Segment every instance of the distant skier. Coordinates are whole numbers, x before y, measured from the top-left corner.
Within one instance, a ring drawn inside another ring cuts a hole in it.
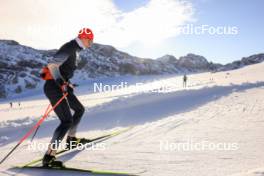
[[[186,73],[183,77],[183,87],[186,88],[187,84],[187,77]]]
[[[67,98],[62,101],[54,110],[61,122],[59,126],[56,129],[51,140],[47,151],[42,160],[43,166],[52,166],[58,164],[58,165],[63,164],[59,161],[56,161],[56,150],[68,131],[66,143],[67,148],[71,148],[74,144],[83,143],[90,141],[88,139],[76,137],[76,130],[78,125],[85,110],[83,105],[82,105],[74,94],[73,90],[74,86],[70,82],[70,78],[72,78],[79,62],[80,62],[79,53],[82,50],[87,48],[91,46],[93,42],[93,32],[88,28],[84,28],[79,32],[78,37],[70,41],[65,44],[58,50],[54,56],[53,61],[48,64],[47,67],[44,67],[41,76],[46,81],[44,85],[44,92],[50,102],[53,106],[61,99],[66,92],[68,93]],[[74,112],[72,116],[71,112],[71,108]]]
[[[14,107],[13,106],[13,103],[11,101],[10,103],[10,108]]]

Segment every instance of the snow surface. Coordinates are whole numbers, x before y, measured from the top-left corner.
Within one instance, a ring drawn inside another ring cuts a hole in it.
[[[156,76],[121,77],[96,81],[111,84],[117,84],[121,81],[127,81],[130,86],[126,88],[110,92],[93,93],[92,81],[77,88],[76,92],[79,96],[80,101],[84,104],[86,111],[79,128],[78,135],[82,137],[93,137],[133,125],[134,128],[103,143],[105,146],[104,150],[86,150],[69,153],[60,158],[69,166],[88,169],[88,168],[104,170],[124,171],[134,173],[144,171],[143,176],[163,175],[212,176],[236,176],[240,175],[255,176],[264,175],[264,152],[263,148],[264,144],[263,134],[264,130],[264,122],[263,118],[264,112],[264,63],[244,67],[237,70],[226,72],[194,74],[188,76],[188,88],[182,89],[182,76]],[[6,154],[40,117],[49,103],[39,90],[31,95],[27,94],[16,99],[22,103],[21,108],[16,105],[11,110],[7,101],[3,101],[0,105],[0,140],[1,158]],[[63,174],[59,171],[40,171],[12,169],[14,165],[20,165],[42,156],[46,150],[27,150],[29,140],[20,146],[0,167],[0,175],[35,176],[46,175],[56,175]],[[174,148],[167,150],[161,147],[161,143],[167,142],[171,144],[187,143],[191,141],[193,143],[200,143],[206,141],[212,144],[224,143],[229,144],[235,144],[237,148],[232,150],[178,150]],[[54,130],[59,122],[53,112],[41,127],[34,141],[38,143],[44,143],[49,141]],[[84,175],[76,172],[63,172],[64,175]],[[135,89],[136,82],[145,82],[140,88]],[[169,88],[166,92],[156,92],[165,86]]]

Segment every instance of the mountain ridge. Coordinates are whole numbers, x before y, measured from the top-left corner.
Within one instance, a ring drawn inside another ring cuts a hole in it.
[[[81,52],[80,57],[81,55],[82,60],[79,66],[79,70],[75,73],[80,80],[94,79],[93,78],[124,75],[142,75],[165,74],[179,74],[196,73],[210,71],[210,72],[225,71],[240,68],[244,66],[262,62],[264,59],[264,54],[256,54],[248,57],[244,57],[240,60],[224,65],[216,63],[210,62],[204,57],[202,56],[190,53],[177,59],[175,56],[170,55],[166,55],[156,59],[144,58],[133,56],[125,52],[117,50],[116,48],[110,45],[104,45],[95,43],[91,48]],[[46,50],[40,50],[24,45],[20,45],[17,41],[11,40],[0,40],[0,98],[6,98],[12,93],[18,94],[28,89],[34,89],[41,84],[41,80],[39,76],[39,72],[43,66],[47,64],[57,50],[58,49]]]

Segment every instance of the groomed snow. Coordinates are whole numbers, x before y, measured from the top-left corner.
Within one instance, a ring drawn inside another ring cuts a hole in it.
[[[97,93],[92,93],[92,81],[80,86],[76,91],[86,108],[86,112],[82,120],[78,135],[84,137],[92,137],[129,126],[134,125],[134,128],[129,131],[104,142],[105,150],[86,150],[70,153],[60,158],[65,161],[65,164],[73,167],[132,172],[132,173],[146,171],[140,175],[149,176],[166,175],[209,176],[243,175],[256,176],[264,173],[263,165],[264,161],[264,140],[263,136],[264,128],[264,122],[263,118],[264,112],[264,63],[262,63],[227,72],[194,74],[189,76],[187,89],[182,89],[182,76],[146,77],[134,77],[130,78],[124,77],[113,78],[109,80],[97,80],[105,83],[118,84],[122,81],[127,81],[131,87],[111,92]],[[0,103],[0,140],[1,158],[6,154],[40,117],[48,103],[39,90],[36,94],[21,98],[22,104],[21,109],[15,104],[11,110],[7,101]],[[16,165],[20,165],[42,156],[45,150],[37,151],[27,150],[28,143],[26,142],[17,149],[6,162],[1,165],[0,175],[16,175],[20,176],[41,175],[58,175],[62,172],[48,171],[39,171],[10,169]],[[41,127],[34,141],[38,143],[48,142],[58,122],[53,113]],[[174,147],[178,144],[187,144],[191,145],[206,143],[213,145],[221,144],[234,145],[230,150],[191,149],[185,150]],[[171,88],[165,93],[150,92],[165,86]],[[138,89],[133,88],[136,82],[146,82]],[[75,172],[63,172],[63,175],[82,175]],[[165,149],[163,144],[167,143],[172,147]]]

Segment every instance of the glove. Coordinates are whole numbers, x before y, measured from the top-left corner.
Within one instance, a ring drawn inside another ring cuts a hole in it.
[[[74,90],[74,86],[72,84],[68,84],[67,88],[68,90],[68,92],[72,93]]]
[[[68,83],[68,92],[73,92],[76,86],[77,87],[80,85],[76,84],[72,83],[74,84],[70,83]]]
[[[60,87],[63,93],[67,93],[68,89],[69,83],[65,82],[60,86],[62,87]]]

